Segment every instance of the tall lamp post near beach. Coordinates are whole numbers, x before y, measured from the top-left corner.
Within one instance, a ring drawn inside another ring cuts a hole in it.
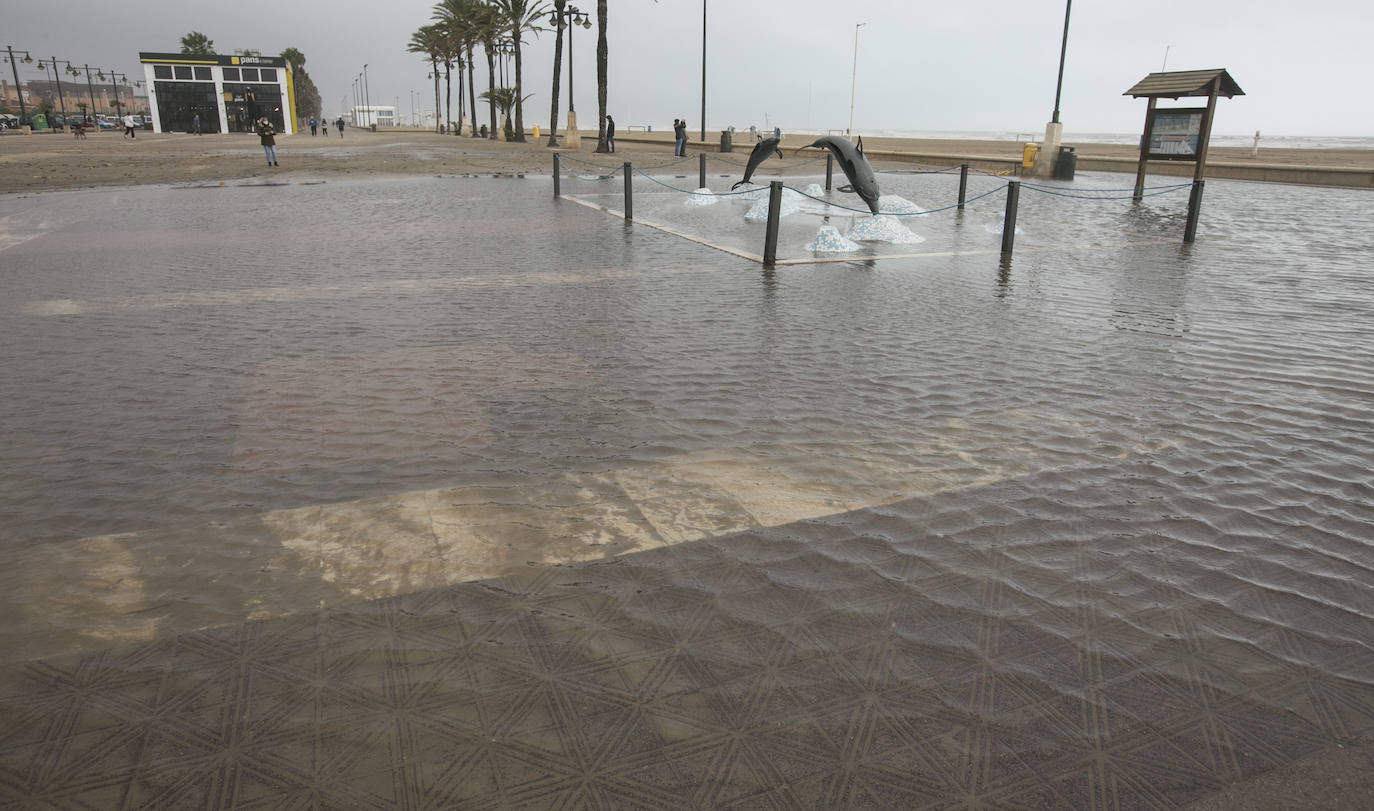
[[[27,116],[22,87],[20,84],[17,72],[17,65],[13,47],[7,45],[8,59],[11,65],[15,81],[15,87],[20,109],[20,118],[21,126],[27,126],[26,120]],[[27,64],[31,64],[33,60],[29,52],[22,50],[23,56],[23,61]]]
[[[1060,121],[1060,104],[1071,9],[1071,0],[1066,0],[1063,32],[1054,107],[1051,122],[1047,123],[1044,141],[1036,159],[1033,174],[1038,177],[1047,177],[1052,173],[1054,163],[1062,137],[1062,125]],[[1043,162],[1039,156],[1044,156]]]
[[[707,0],[703,0],[702,51],[701,109],[700,130],[701,139],[704,143],[706,139],[706,79],[707,75],[706,68],[707,23]]]
[[[851,79],[851,105],[849,122],[849,126],[846,131],[847,135],[852,134],[852,129],[854,110],[854,98],[856,82],[857,68],[857,48],[859,32],[860,28],[866,25],[866,23],[858,23],[855,27],[855,36],[852,74]]]
[[[363,79],[364,107],[367,112],[369,119],[369,127],[375,127],[376,120],[370,104],[370,93],[367,76],[367,62],[363,66],[363,71],[362,75]]]
[[[579,25],[588,30],[592,27],[591,15],[580,11],[576,6],[565,8],[561,13],[555,10],[550,12],[549,21],[551,25],[555,25],[560,29],[567,29],[568,37],[568,113],[563,145],[567,148],[577,148],[580,144],[580,135],[578,131],[575,109],[575,94],[574,87],[572,29]]]

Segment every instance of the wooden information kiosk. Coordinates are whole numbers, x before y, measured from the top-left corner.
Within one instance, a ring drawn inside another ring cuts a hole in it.
[[[1142,199],[1147,162],[1151,160],[1190,161],[1195,163],[1194,182],[1190,199],[1184,242],[1194,241],[1204,181],[1205,165],[1217,99],[1221,96],[1229,98],[1245,94],[1225,69],[1195,71],[1157,72],[1149,75],[1123,94],[1148,100],[1144,130],[1140,147],[1140,156],[1134,189],[1134,200]],[[1207,107],[1156,108],[1157,100],[1161,98],[1179,99],[1190,97],[1207,97]]]

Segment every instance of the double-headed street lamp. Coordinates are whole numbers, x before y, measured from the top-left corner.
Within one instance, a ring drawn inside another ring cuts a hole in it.
[[[591,16],[582,12],[576,6],[566,8],[563,12],[551,11],[549,19],[550,25],[556,25],[559,30],[568,29],[568,87],[569,113],[575,113],[574,79],[572,33],[569,23],[573,27],[580,26],[589,30],[592,26]]]
[[[15,87],[21,113],[20,122],[23,123],[27,116],[22,87],[20,84],[17,72],[17,65],[13,47],[7,45],[8,57],[8,61],[10,62],[15,81]],[[20,50],[23,55],[23,60],[26,64],[30,64],[34,61],[28,51]]]
[[[50,57],[48,61],[56,84],[59,97],[59,105],[63,119],[65,120],[67,113],[65,109],[65,100],[61,86],[61,80],[58,76],[58,70],[57,65],[59,61],[54,57]],[[66,60],[62,60],[66,65],[65,71],[70,72],[74,71],[70,62]],[[44,61],[40,59],[38,66],[38,70],[46,70]]]

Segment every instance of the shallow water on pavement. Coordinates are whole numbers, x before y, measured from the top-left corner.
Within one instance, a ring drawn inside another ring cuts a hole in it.
[[[266,798],[349,806],[950,807],[1168,808],[1374,736],[1374,328],[1367,193],[1209,182],[1198,242],[1181,245],[1185,197],[1092,201],[1024,190],[1016,255],[999,259],[995,206],[913,220],[926,242],[854,261],[761,269],[756,263],[550,195],[550,179],[416,179],[300,185],[276,184],[0,197],[0,773],[0,796],[22,805],[226,807]],[[763,231],[736,206],[692,210],[645,192],[643,210],[666,226],[756,252]],[[950,178],[917,176],[889,184],[928,209],[950,196]],[[780,255],[797,258],[819,224],[814,216],[784,229]],[[1081,174],[1075,189],[1121,180]]]
[[[1186,196],[1099,202],[1023,192],[1017,255],[999,263],[988,207],[908,220],[934,257],[760,269],[757,265],[575,205],[550,203],[549,179],[427,179],[187,189],[161,188],[10,197],[0,201],[4,266],[0,415],[6,428],[0,520],[6,586],[0,636],[35,654],[491,576],[515,566],[592,558],[1056,472],[1092,494],[1120,475],[1158,479],[1168,508],[1147,520],[1116,514],[1086,528],[1048,515],[1020,528],[1034,536],[1089,532],[1165,538],[1203,559],[1238,538],[1289,588],[1326,603],[1325,587],[1371,579],[1374,305],[1367,283],[1366,193],[1212,182],[1196,245],[1179,244]],[[720,240],[763,233],[728,206],[689,210],[658,200],[645,210]],[[884,186],[932,209],[951,194],[951,176],[883,177]],[[784,234],[789,257],[814,234],[814,222]],[[997,504],[972,504],[969,522],[996,519]],[[1372,607],[1364,591],[1342,610],[1367,619]],[[1121,177],[1080,174],[1079,187],[1105,186]]]

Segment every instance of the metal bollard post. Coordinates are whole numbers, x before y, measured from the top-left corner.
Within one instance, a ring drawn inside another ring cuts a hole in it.
[[[766,229],[764,253],[764,264],[770,266],[774,264],[776,259],[782,192],[783,184],[779,181],[771,181],[769,195],[769,205]]]
[[[832,189],[833,167],[833,155],[827,152],[826,159],[825,188],[826,192],[830,192]]]
[[[1011,180],[1008,184],[1006,208],[1003,225],[1003,236],[1001,250],[1003,254],[1011,254],[1013,250],[1015,232],[1019,197],[1019,190],[1020,182]]]
[[[553,153],[553,195],[555,199],[561,196],[560,182],[561,178],[560,158],[558,153]]]
[[[704,152],[699,154],[699,184],[698,188],[704,188],[707,186],[706,179],[706,155]]]
[[[969,166],[966,164],[961,164],[958,200],[958,209],[962,211],[965,207],[967,184]]]
[[[632,180],[632,163],[626,162],[623,167],[624,175],[624,211],[625,219],[628,221],[633,219]]]
[[[1194,183],[1191,191],[1183,241],[1191,244],[1195,239],[1200,211],[1201,198],[1203,194],[1205,181],[1198,180]]]

